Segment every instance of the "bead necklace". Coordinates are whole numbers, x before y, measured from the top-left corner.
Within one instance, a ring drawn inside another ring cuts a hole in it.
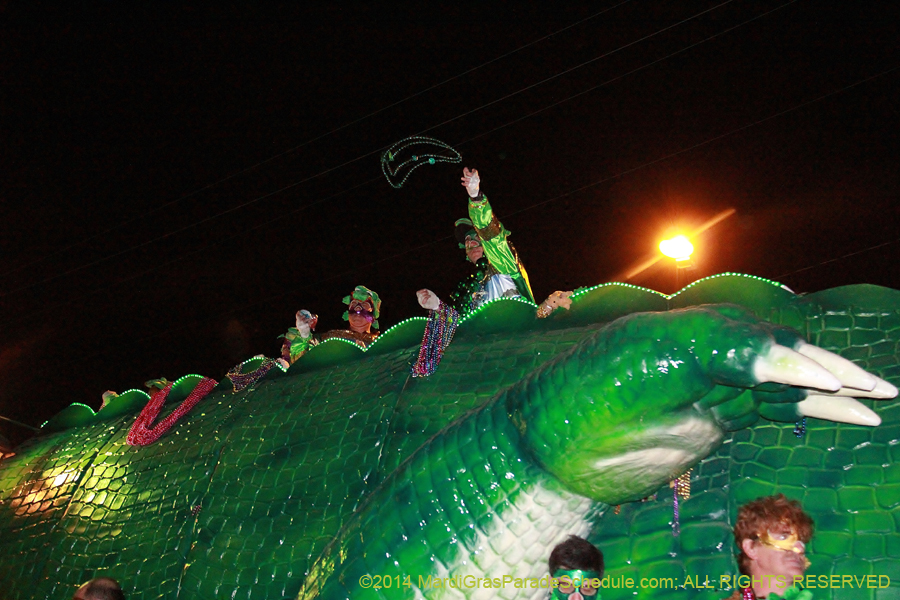
[[[692,469],[690,469],[672,481],[673,493],[673,535],[676,537],[680,535],[680,524],[679,520],[680,504],[680,500],[685,500],[690,497],[691,489],[691,477]]]
[[[241,370],[244,363],[240,363],[231,369],[226,375],[231,381],[233,385],[234,393],[239,392],[248,387],[255,384],[261,379],[274,367],[279,363],[274,359],[266,358],[257,369],[250,373],[243,374]]]
[[[450,296],[453,307],[457,310],[460,315],[466,316],[481,304],[475,299],[475,294],[482,290],[487,280],[492,276],[498,273],[492,266],[486,256],[481,258],[475,263],[476,271],[460,282]]]
[[[174,383],[170,382],[165,388],[156,392],[151,398],[139,415],[132,426],[125,441],[130,445],[146,446],[155,442],[175,424],[180,418],[186,414],[217,385],[217,381],[204,377],[182,403],[167,417],[151,428],[150,427],[159,414]]]
[[[381,155],[381,167],[386,178],[392,187],[400,188],[416,168],[425,164],[433,165],[438,162],[461,163],[462,159],[460,153],[447,144],[436,139],[423,136],[412,136],[403,139],[393,145]],[[407,149],[418,146],[411,151],[416,152],[407,158]],[[406,171],[401,176],[401,171]]]
[[[440,363],[444,351],[450,344],[460,321],[460,315],[455,309],[441,301],[437,309],[430,311],[417,361],[412,365],[411,372],[412,377],[424,377],[433,374]]]

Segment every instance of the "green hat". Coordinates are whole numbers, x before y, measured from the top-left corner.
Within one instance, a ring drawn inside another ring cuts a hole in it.
[[[148,388],[152,389],[155,388],[162,390],[170,383],[167,379],[163,377],[158,379],[146,381],[144,385]]]
[[[381,301],[377,293],[364,286],[358,285],[351,294],[343,298],[343,303],[349,305],[353,299],[358,300],[361,302],[370,301],[373,307],[373,314],[374,320],[372,324],[373,328],[378,329],[379,325],[377,320],[380,315],[380,311]],[[349,321],[349,311],[345,311],[342,318],[346,321]]]
[[[455,237],[459,243],[459,247],[464,249],[465,245],[466,239],[470,237],[477,239],[480,239],[471,220],[464,218],[456,221],[455,224]]]

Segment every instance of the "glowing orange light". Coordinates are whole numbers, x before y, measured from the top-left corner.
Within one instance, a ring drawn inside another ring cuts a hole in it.
[[[658,255],[654,255],[633,266],[628,270],[621,272],[611,279],[611,281],[627,281],[639,275],[643,272],[657,264],[663,257]],[[729,208],[717,214],[697,228],[691,233],[691,237],[695,237],[736,213],[735,208]]]
[[[694,248],[688,238],[683,235],[679,235],[667,240],[663,240],[659,245],[659,250],[666,256],[674,259],[677,261],[683,261],[688,260],[693,252]]]

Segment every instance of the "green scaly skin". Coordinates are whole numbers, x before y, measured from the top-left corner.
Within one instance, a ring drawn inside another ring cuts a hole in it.
[[[900,437],[900,416],[890,403],[882,411],[886,425],[874,429],[811,421],[808,439],[795,442],[789,427],[754,424],[760,415],[793,418],[807,392],[776,383],[754,386],[751,363],[775,343],[791,346],[800,336],[730,306],[617,317],[638,310],[666,310],[666,299],[630,288],[608,287],[576,298],[571,311],[537,322],[533,307],[505,300],[462,324],[437,373],[423,380],[407,377],[422,325],[412,322],[384,335],[364,356],[340,340],[321,344],[298,361],[287,375],[274,374],[245,392],[214,391],[157,443],[138,450],[123,443],[140,407],[110,406],[96,416],[71,408],[53,431],[30,442],[0,464],[0,580],[11,599],[70,596],[79,583],[101,573],[119,578],[128,598],[301,598],[544,597],[544,590],[417,590],[419,576],[543,576],[549,549],[570,533],[587,535],[605,551],[610,576],[717,575],[735,572],[727,531],[736,502],[778,490],[803,500],[818,522],[811,551],[812,571],[833,564],[837,574],[853,573],[895,550],[887,542],[868,560],[864,532],[855,545],[841,537],[869,530],[890,541],[899,475],[890,440]],[[772,285],[737,278],[706,282],[680,298],[736,298],[775,321],[803,328],[809,341],[834,349],[865,348],[864,365],[889,379],[900,375],[895,349],[900,328],[898,293],[871,289],[800,298]],[[695,470],[695,496],[683,504],[681,538],[671,537],[671,506],[662,500],[624,506],[620,515],[599,517],[608,506],[650,494],[709,454]],[[361,588],[360,576],[410,576],[410,587]],[[728,593],[689,590],[682,592],[639,591],[638,597],[719,598]],[[793,469],[788,480],[765,470],[770,463]],[[603,600],[633,597],[634,590],[609,589]],[[866,493],[859,480],[881,483]]]
[[[645,497],[720,447],[727,428],[740,421],[758,418],[758,402],[745,402],[746,391],[760,383],[754,374],[754,364],[778,342],[799,343],[800,336],[783,328],[777,329],[732,306],[627,316],[596,332],[478,410],[458,420],[426,444],[379,489],[317,563],[299,598],[383,597],[383,591],[361,588],[358,581],[368,573],[380,573],[411,585],[388,591],[391,598],[433,594],[419,576],[495,578],[516,572],[518,577],[539,577],[545,564],[516,554],[508,560],[478,562],[478,553],[492,554],[489,543],[497,531],[509,531],[525,520],[518,499],[540,488],[570,500],[573,494],[603,504],[577,507],[581,514],[561,515],[560,527],[544,529],[533,536],[533,542],[550,549],[592,511]],[[424,552],[419,540],[440,540],[442,532],[456,532],[453,538]],[[477,473],[505,473],[497,487],[476,480]],[[491,454],[465,452],[470,447],[491,448]],[[541,518],[531,509],[527,518],[533,522]],[[399,523],[400,528],[385,530],[384,523]]]

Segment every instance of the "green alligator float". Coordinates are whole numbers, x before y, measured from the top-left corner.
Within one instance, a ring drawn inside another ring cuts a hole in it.
[[[548,590],[539,587],[551,547],[571,533],[587,536],[605,552],[610,578],[602,598],[720,598],[729,594],[726,577],[737,574],[729,528],[739,503],[777,491],[800,500],[816,521],[809,574],[872,576],[885,589],[816,590],[815,598],[900,598],[900,403],[893,401],[900,372],[900,292],[874,286],[851,286],[800,297],[772,282],[748,276],[726,275],[701,280],[671,297],[629,285],[611,284],[576,292],[571,309],[537,320],[533,303],[499,299],[462,322],[436,373],[426,379],[408,376],[423,333],[424,317],[403,321],[364,351],[341,339],[319,344],[284,373],[275,368],[256,384],[236,394],[225,379],[154,443],[131,447],[125,440],[149,397],[139,390],[122,394],[98,412],[74,404],[43,426],[43,433],[0,462],[0,579],[5,599],[66,598],[81,582],[100,574],[117,578],[131,600],[157,598],[212,599],[545,598]],[[682,501],[676,523],[670,481],[691,469],[692,496]],[[190,374],[174,384],[162,417],[186,398],[202,377]],[[805,415],[811,417],[801,438],[793,430]]]

